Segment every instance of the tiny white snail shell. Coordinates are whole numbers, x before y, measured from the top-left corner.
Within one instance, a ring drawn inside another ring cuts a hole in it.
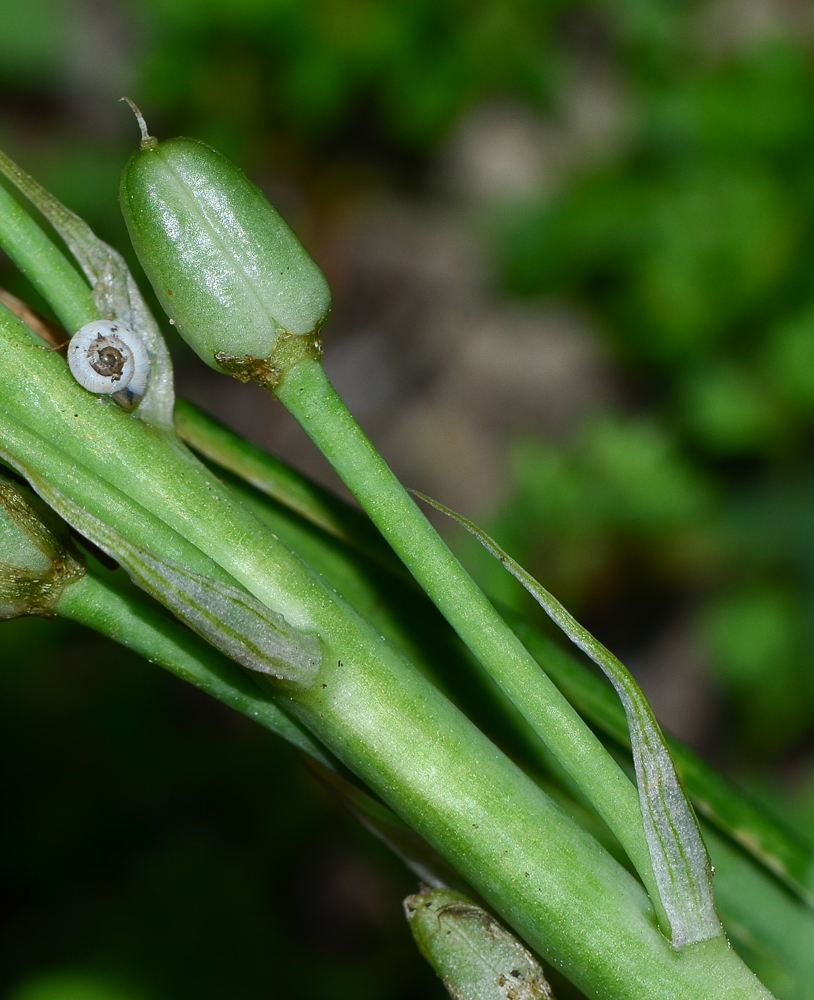
[[[150,373],[150,360],[142,338],[134,331],[119,321],[111,320],[97,320],[84,325],[74,334],[69,343],[67,357],[69,368],[77,382],[92,393],[113,394],[126,406],[132,406],[143,396]]]

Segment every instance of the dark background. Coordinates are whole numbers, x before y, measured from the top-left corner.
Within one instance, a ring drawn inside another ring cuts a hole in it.
[[[325,333],[326,369],[401,479],[479,520],[637,673],[662,722],[810,835],[814,822],[814,94],[811,4],[778,0],[618,0],[614,4],[506,0],[113,0],[0,0],[0,145],[115,246],[130,251],[116,201],[117,175],[138,137],[122,93],[136,99],[156,136],[196,135],[230,154],[273,199],[327,273],[336,303]],[[291,996],[397,1000],[443,994],[412,948],[399,905],[415,882],[308,777],[292,752],[242,719],[109,644],[63,623],[28,620],[0,625],[0,846],[0,992],[11,1000],[170,1000]],[[216,375],[172,338],[180,393],[320,480],[337,486],[301,432],[265,394]],[[534,617],[524,593],[477,549],[455,536],[459,551],[492,594]],[[23,281],[0,259],[0,283],[40,305]]]

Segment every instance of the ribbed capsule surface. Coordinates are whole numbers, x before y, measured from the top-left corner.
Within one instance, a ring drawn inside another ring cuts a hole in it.
[[[295,235],[257,187],[226,157],[203,142],[183,137],[148,145],[133,155],[123,169],[120,185],[120,203],[135,251],[162,305],[186,341],[210,366],[218,368],[213,355],[220,352],[236,357],[268,358],[282,330],[303,336],[319,328],[331,305],[328,283]]]

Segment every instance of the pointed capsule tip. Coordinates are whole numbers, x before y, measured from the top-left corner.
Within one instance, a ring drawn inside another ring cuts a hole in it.
[[[158,140],[153,136],[149,134],[145,120],[140,110],[134,102],[128,96],[123,96],[120,100],[128,103],[136,118],[141,132],[141,141],[140,145],[142,150],[155,149],[158,144]]]

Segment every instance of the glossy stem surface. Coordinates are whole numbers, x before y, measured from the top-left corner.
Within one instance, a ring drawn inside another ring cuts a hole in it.
[[[179,400],[176,405],[176,427],[180,436],[197,451],[216,463],[221,477],[226,469],[272,499],[264,499],[234,478],[228,481],[259,518],[314,566],[369,619],[416,662],[416,629],[409,633],[395,626],[388,611],[391,601],[380,601],[372,581],[368,581],[369,563],[354,553],[365,553],[387,569],[397,561],[379,533],[370,536],[371,522],[355,509],[280,460],[254,446],[188,402]],[[677,740],[667,737],[675,764],[697,812],[740,845],[746,852],[814,908],[814,894],[805,882],[814,867],[814,850],[792,830],[764,812],[740,790]],[[629,747],[629,734],[622,704],[611,687],[572,655],[517,616],[509,616],[509,624],[557,686],[586,720],[621,744]],[[546,751],[525,721],[515,714],[512,718],[513,728],[524,726],[524,751],[533,760]],[[415,593],[396,598],[402,608],[409,600],[418,609],[425,600],[416,587]],[[322,531],[347,544],[347,550],[328,543]],[[377,540],[375,557],[369,552],[367,542]],[[454,656],[454,669],[468,668]],[[359,525],[366,528],[360,545]],[[449,662],[453,652],[445,649],[443,653]],[[425,631],[429,607],[424,612]]]
[[[484,595],[393,474],[342,402],[318,362],[307,360],[290,369],[275,394],[309,434],[377,527],[448,621],[533,728],[611,828],[642,877],[654,900],[658,900],[636,789]]]
[[[274,694],[284,711],[300,721],[460,872],[533,947],[564,971],[588,997],[621,1000],[755,998],[769,995],[731,952],[676,954],[660,932],[643,888],[480,732],[309,567],[259,523],[173,436],[152,430],[114,405],[102,404],[75,385],[59,356],[32,349],[32,336],[11,316],[0,324],[0,342],[9,363],[0,368],[0,385],[5,408],[2,432],[7,452],[31,478],[45,480],[91,507],[122,533],[140,532],[140,543],[181,559],[208,560],[302,630],[317,634],[324,646],[324,665],[316,683],[305,692]],[[95,480],[99,499],[85,492]]]
[[[297,717],[463,874],[534,949],[558,966],[589,997],[598,1000],[764,1000],[770,995],[731,950],[701,946],[676,954],[657,928],[652,908],[641,886],[368,625],[317,575],[268,531],[172,435],[158,431],[84,392],[71,378],[62,359],[37,347],[21,324],[0,309],[0,389],[3,455],[25,475],[88,505],[121,533],[139,533],[143,544],[195,566],[203,561],[241,584],[298,628],[316,633],[326,648],[323,675],[309,691],[277,696],[284,709]],[[59,308],[60,288],[50,288],[49,302],[67,325],[71,301]],[[78,289],[74,305],[84,308],[89,300]]]

